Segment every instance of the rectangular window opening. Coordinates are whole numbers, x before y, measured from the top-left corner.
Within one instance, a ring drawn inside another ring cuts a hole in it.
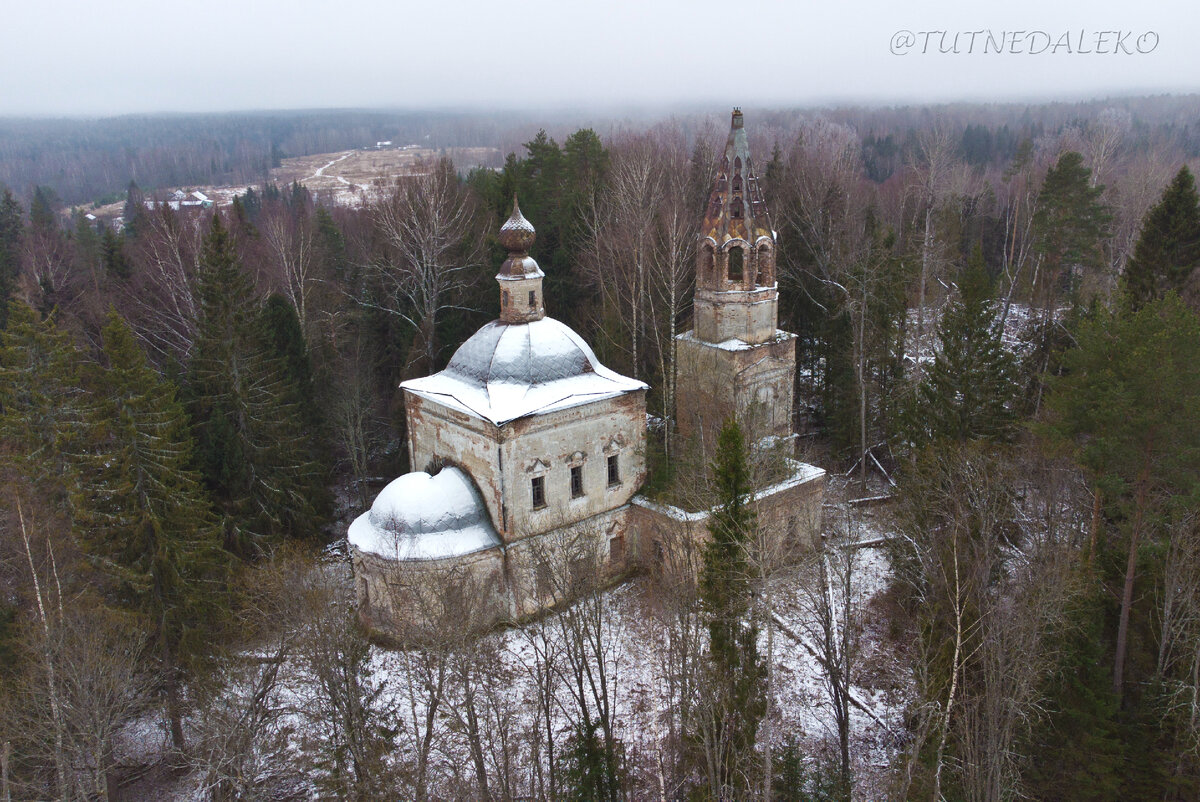
[[[620,484],[619,463],[619,455],[610,455],[607,460],[608,484],[611,487]]]
[[[529,304],[530,308],[535,308],[537,299],[536,295],[536,291],[529,291]]]
[[[582,497],[584,493],[582,474],[582,466],[573,466],[570,470],[571,496],[573,499]]]
[[[545,486],[545,481],[544,477],[540,476],[532,479],[531,483],[533,506],[534,509],[540,509],[546,507]]]

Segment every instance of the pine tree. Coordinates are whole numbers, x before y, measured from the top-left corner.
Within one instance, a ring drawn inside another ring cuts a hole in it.
[[[1090,185],[1090,172],[1079,153],[1067,152],[1048,170],[1038,195],[1037,208],[1032,221],[1036,251],[1041,262],[1037,284],[1034,288],[1035,300],[1045,308],[1054,308],[1062,294],[1075,288],[1082,271],[1098,269],[1102,265],[1101,242],[1111,220],[1111,212],[1099,201],[1104,187]]]
[[[115,604],[136,614],[159,647],[164,671],[169,718],[175,747],[183,747],[179,686],[183,669],[209,646],[203,634],[221,620],[224,560],[217,525],[198,476],[190,468],[192,445],[187,418],[175,395],[175,388],[149,367],[126,322],[112,311],[102,332],[105,365],[93,367],[82,438],[74,458],[79,480],[72,493],[76,528],[89,556],[113,582]]]
[[[1052,384],[1054,392],[1048,401],[1054,416],[1049,432],[1075,447],[1075,456],[1105,501],[1106,519],[1116,524],[1127,558],[1114,565],[1112,580],[1123,586],[1116,594],[1121,600],[1114,659],[1113,688],[1119,698],[1125,685],[1124,670],[1131,637],[1130,617],[1135,600],[1134,587],[1140,549],[1151,544],[1171,515],[1184,515],[1200,494],[1200,321],[1173,292],[1161,300],[1149,304],[1132,314],[1103,313],[1078,333],[1078,347],[1065,356],[1067,375]]]
[[[1160,298],[1169,290],[1180,291],[1191,274],[1200,263],[1200,201],[1192,174],[1184,165],[1166,188],[1161,199],[1147,214],[1143,221],[1140,235],[1123,277],[1123,283],[1129,305],[1135,311],[1148,303]]]
[[[752,491],[745,439],[737,420],[729,419],[722,428],[712,469],[718,502],[709,523],[710,540],[705,547],[700,583],[702,608],[708,623],[713,702],[720,720],[715,737],[719,745],[720,762],[717,779],[722,787],[736,788],[751,764],[758,725],[766,711],[765,667],[757,651],[758,628],[751,611],[751,574],[747,549],[757,518],[749,504]]]
[[[217,216],[205,241],[198,288],[200,307],[197,335],[188,372],[188,406],[197,441],[197,463],[223,521],[226,547],[245,558],[260,553],[270,539],[281,536],[305,536],[314,533],[320,523],[313,502],[320,490],[320,471],[308,456],[308,446],[298,409],[288,400],[291,393],[281,361],[274,356],[247,276],[241,268],[230,235]]]
[[[947,303],[937,327],[938,349],[934,362],[918,388],[916,402],[908,414],[909,439],[918,447],[929,441],[943,438],[963,441],[980,438],[1002,440],[1011,434],[1016,415],[1012,405],[1017,393],[1015,358],[1004,348],[993,304],[991,283],[984,267],[981,248],[977,247],[958,281],[959,296]]]

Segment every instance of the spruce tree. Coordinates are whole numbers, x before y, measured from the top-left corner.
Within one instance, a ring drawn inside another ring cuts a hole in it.
[[[757,518],[749,504],[752,491],[746,445],[741,427],[735,419],[728,419],[720,431],[712,472],[718,501],[709,523],[710,541],[706,544],[700,581],[701,603],[708,624],[712,696],[719,722],[715,737],[720,741],[718,779],[722,787],[736,788],[752,760],[758,725],[766,711],[766,668],[757,651],[758,628],[751,607],[751,573],[748,549]]]
[[[15,292],[19,265],[21,239],[23,230],[22,211],[20,205],[8,189],[4,189],[3,196],[0,200],[0,331],[5,328],[8,312],[9,302]]]
[[[261,311],[261,322],[266,335],[271,357],[279,362],[283,369],[283,390],[285,402],[296,410],[303,434],[305,451],[316,472],[311,487],[313,509],[323,516],[331,503],[323,482],[330,474],[329,464],[328,431],[317,393],[310,356],[302,328],[294,307],[286,298],[276,293],[268,298]]]
[[[204,634],[223,618],[224,561],[219,531],[198,475],[191,470],[192,445],[187,417],[176,399],[175,388],[149,367],[126,322],[112,311],[102,332],[104,364],[90,370],[90,390],[80,440],[74,458],[79,478],[72,495],[77,531],[88,555],[112,581],[114,603],[136,614],[158,647],[161,656],[172,737],[177,748],[183,745],[179,688],[183,670],[208,647]]]
[[[909,438],[917,447],[936,439],[968,440],[980,438],[1002,440],[1011,434],[1016,416],[1012,405],[1017,393],[1015,358],[1004,347],[993,303],[991,282],[984,266],[981,248],[977,247],[958,281],[958,296],[947,303],[937,327],[938,350],[933,363],[918,388],[915,404],[907,414]]]
[[[1128,304],[1135,311],[1144,305],[1160,298],[1169,290],[1180,291],[1191,274],[1200,263],[1200,201],[1192,174],[1184,165],[1166,188],[1161,199],[1147,214],[1143,221],[1140,235],[1122,279]]]
[[[114,233],[110,228],[105,228],[101,238],[101,259],[107,276],[122,279],[128,279],[131,274],[131,268],[129,260],[124,251],[124,237]]]
[[[188,406],[197,442],[197,464],[222,518],[226,547],[243,558],[258,555],[274,537],[313,534],[320,523],[313,502],[320,492],[320,471],[310,458],[302,417],[293,402],[282,361],[275,356],[256,304],[252,285],[240,265],[229,233],[216,215],[204,244],[198,288],[200,308],[196,339],[188,369]]]
[[[0,342],[0,442],[5,443],[4,458],[32,483],[42,488],[53,503],[59,505],[65,502],[66,488],[71,481],[69,464],[64,457],[78,433],[80,388],[79,355],[69,336],[56,327],[53,317],[43,319],[27,305],[13,300],[8,307],[8,323]]]
[[[1046,716],[1037,723],[1025,752],[1029,757],[1030,766],[1024,777],[1029,798],[1044,800],[1075,798],[1102,801],[1120,799],[1122,752],[1117,719],[1118,705],[1103,663],[1103,600],[1093,591],[1074,600],[1061,638],[1058,669],[1047,687]]]

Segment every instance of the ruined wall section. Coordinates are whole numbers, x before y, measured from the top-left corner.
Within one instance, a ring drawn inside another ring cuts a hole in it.
[[[501,445],[503,433],[500,427],[478,417],[406,390],[405,395],[411,469],[432,472],[443,464],[453,464],[463,469],[476,483],[495,529],[503,538],[506,534],[501,525],[503,503],[501,473]]]
[[[504,551],[499,548],[491,548],[470,554],[438,560],[397,560],[351,548],[358,613],[361,621],[369,632],[402,641],[427,639],[437,633],[430,630],[450,619],[466,629],[482,630],[509,618],[512,606],[505,575]]]
[[[676,415],[676,432],[681,446],[701,441],[705,454],[712,454],[720,428],[729,416],[737,414],[750,440],[768,436],[785,437],[791,435],[795,368],[795,335],[778,330],[774,339],[754,346],[740,341],[716,344],[700,341],[691,331],[677,337],[678,352]]]
[[[776,552],[797,556],[819,544],[823,523],[823,505],[827,479],[826,471],[811,465],[791,461],[792,473],[787,479],[755,493],[749,503],[757,517],[757,523],[763,533],[779,540],[781,547]],[[699,570],[704,545],[709,539],[709,511],[690,512],[669,505],[658,504],[638,495],[631,505],[629,528],[634,535],[630,547],[633,551],[629,559],[636,560],[639,566],[653,573],[665,568],[670,571]]]
[[[744,291],[717,292],[703,289],[696,289],[693,300],[695,337],[705,342],[719,343],[736,338],[752,343],[769,341],[776,330],[778,315],[778,299],[775,287]]]

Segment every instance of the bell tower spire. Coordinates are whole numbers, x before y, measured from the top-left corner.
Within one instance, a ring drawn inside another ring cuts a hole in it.
[[[501,304],[500,321],[507,323],[528,323],[545,317],[543,286],[544,274],[535,260],[528,255],[528,250],[535,243],[536,233],[531,223],[523,217],[514,193],[512,214],[502,226],[498,236],[500,244],[510,253],[496,277],[501,290]]]
[[[694,327],[696,338],[713,343],[736,339],[751,344],[764,342],[775,336],[778,315],[775,264],[775,237],[758,178],[754,173],[741,109],[735,107],[724,154],[708,200],[701,226],[697,255]]]

